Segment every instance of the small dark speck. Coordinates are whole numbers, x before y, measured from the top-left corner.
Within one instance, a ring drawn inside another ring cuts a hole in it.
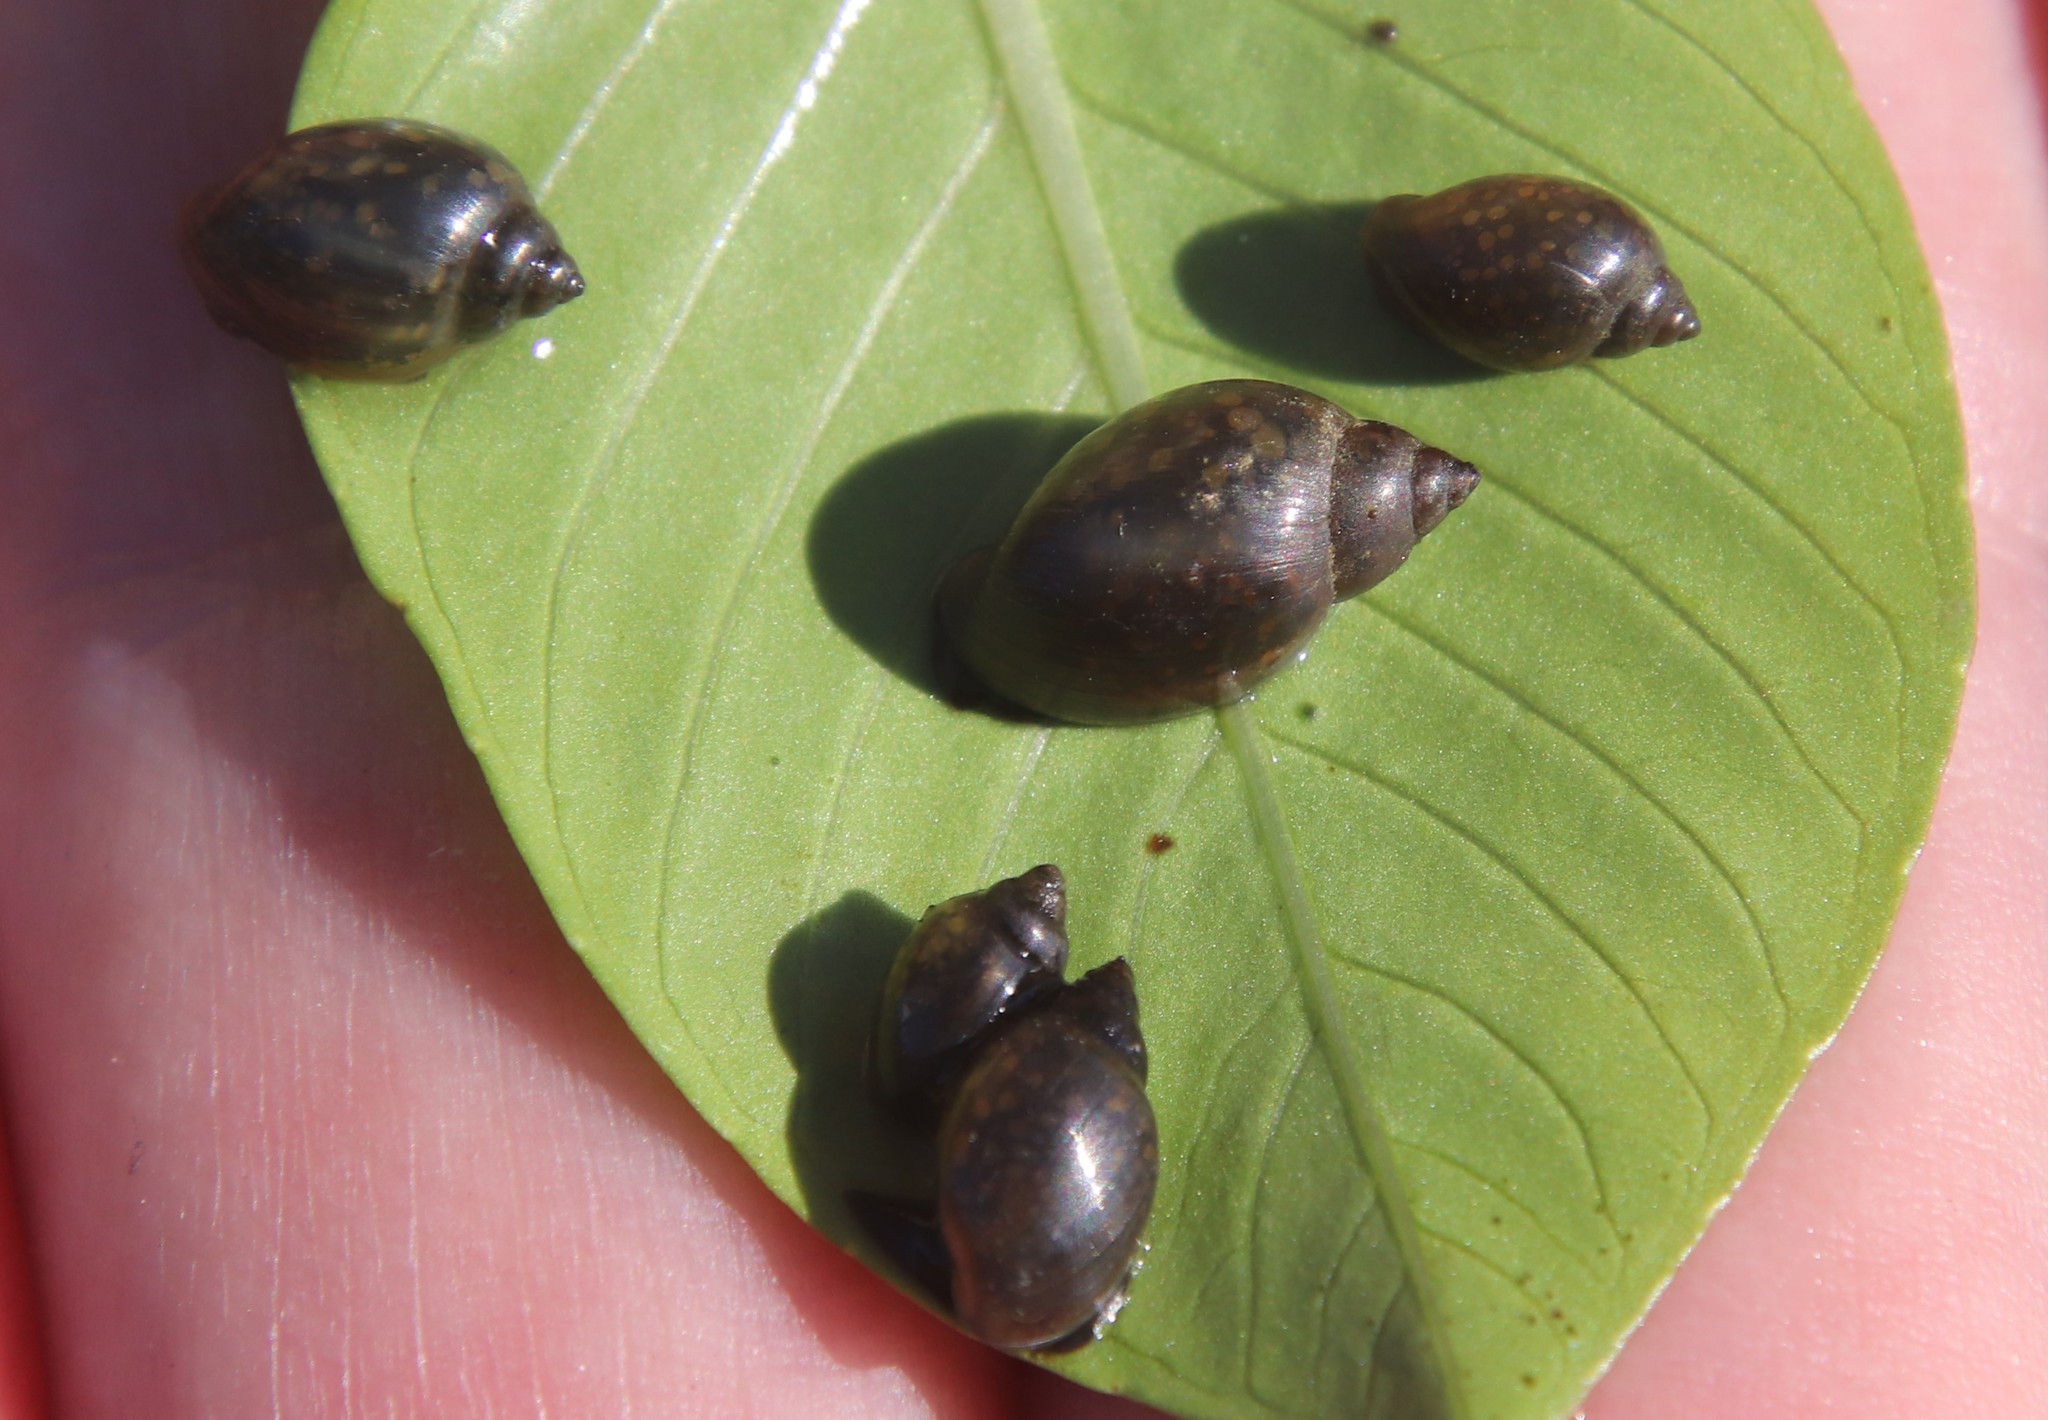
[[[1148,836],[1144,847],[1148,853],[1154,855],[1161,855],[1173,849],[1176,845],[1174,837],[1162,832],[1157,832]]]
[[[1501,1226],[1503,1222],[1502,1217],[1495,1215],[1491,1217],[1490,1221],[1493,1226]]]
[[[782,761],[779,755],[770,755],[768,759],[768,763],[772,768],[780,765]]]
[[[1556,1308],[1552,1308],[1550,1312],[1551,1319],[1561,1321],[1564,1315],[1561,1309]]]
[[[1395,43],[1399,38],[1399,26],[1393,19],[1379,19],[1371,22],[1366,29],[1366,38],[1374,44],[1387,45]]]
[[[1303,721],[1314,721],[1320,713],[1320,708],[1313,703],[1305,702],[1299,706],[1298,714]]]
[[[1534,1388],[1537,1384],[1537,1379],[1534,1375],[1528,1374],[1524,1374],[1521,1378],[1522,1384],[1528,1388]]]
[[[1894,322],[1892,317],[1888,315],[1881,315],[1878,319],[1878,329],[1884,333],[1890,333],[1894,328]]]
[[[132,1146],[127,1167],[127,1173],[131,1176],[138,1174],[145,1150],[145,1142],[137,1139]]]

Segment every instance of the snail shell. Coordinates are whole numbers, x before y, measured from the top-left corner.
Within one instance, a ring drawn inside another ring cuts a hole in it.
[[[893,1105],[935,1104],[956,1082],[968,1051],[999,1017],[1061,983],[1068,953],[1064,878],[1056,866],[1046,864],[982,891],[955,897],[928,909],[891,966],[875,1037],[874,1064],[878,1088]]]
[[[1480,477],[1474,468],[1388,424],[1354,419],[1331,401],[1288,385],[1256,380],[1229,380],[1184,387],[1134,407],[1091,433],[1052,469],[999,545],[971,553],[949,572],[938,596],[942,626],[958,659],[993,692],[1043,715],[1084,724],[1138,723],[1172,718],[1236,699],[1297,657],[1333,603],[1375,585],[1405,562],[1415,543],[1465,500]]]
[[[939,1227],[953,1269],[952,1304],[963,1327],[991,1344],[1014,1351],[1053,1346],[1108,1324],[1123,1301],[1153,1199],[1159,1162],[1156,1122],[1144,1091],[1145,1061],[1131,971],[1120,957],[1058,992],[994,1037],[962,1081],[940,1131]]]
[[[1620,357],[1690,339],[1700,334],[1700,321],[1650,226],[1621,200],[1597,188],[1554,176],[1504,175],[1477,179],[1428,196],[1394,195],[1376,205],[1364,234],[1365,249],[1384,292],[1426,333],[1474,361],[1505,370],[1546,370],[1596,357]]]
[[[1144,1091],[1147,1063],[1131,969],[1121,957],[1069,985],[1060,978],[1066,957],[1064,880],[1056,867],[1045,865],[930,909],[899,952],[887,986],[875,1050],[881,1096],[892,1106],[935,1104],[936,1180],[930,1205],[848,1192],[850,1209],[900,1266],[950,1303],[961,1326],[985,1342],[1014,1351],[1064,1349],[1091,1339],[1119,1310],[1142,1246],[1160,1165],[1156,1122]]]
[[[324,124],[281,138],[222,190],[202,195],[187,212],[182,248],[195,283],[217,323],[296,365],[327,375],[372,379],[412,379],[462,348],[582,294],[583,278],[516,171],[494,150],[451,130],[411,120],[383,119]]]

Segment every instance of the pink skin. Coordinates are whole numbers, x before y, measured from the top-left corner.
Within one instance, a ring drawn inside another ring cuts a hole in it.
[[[16,1254],[0,1207],[0,1416],[128,1417],[429,1415],[678,1416],[1138,1415],[962,1341],[807,1232],[674,1095],[561,943],[497,820],[420,652],[359,578],[270,361],[209,329],[166,241],[181,196],[234,164],[279,122],[314,0],[0,2],[0,264],[9,274],[0,367],[0,1069],[25,1251]],[[1598,1420],[1967,1416],[1995,1420],[2048,1415],[2048,1083],[2048,459],[2048,176],[2020,0],[1828,0],[1825,6],[1904,180],[1951,324],[1978,514],[1982,624],[1959,737],[1931,835],[1886,959],[1836,1047],[1820,1060],[1740,1191],[1586,1408]]]

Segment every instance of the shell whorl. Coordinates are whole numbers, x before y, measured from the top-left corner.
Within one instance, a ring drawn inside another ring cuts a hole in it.
[[[1065,882],[1057,866],[1043,865],[984,890],[946,900],[927,911],[897,957],[884,990],[882,1013],[875,1039],[877,1083],[884,1097],[914,1108],[918,1099],[933,1100],[953,1082],[969,1042],[990,1023],[1060,981],[1068,955]]]
[[[1651,348],[1661,348],[1697,337],[1702,325],[1677,275],[1663,265],[1643,291],[1619,310],[1607,338],[1592,351],[1597,358],[1620,358]]]
[[[1418,542],[1466,500],[1481,478],[1477,469],[1391,425],[1363,419],[1344,434],[1330,479],[1330,536],[1335,600],[1345,599],[1370,588],[1399,568]]]
[[[471,338],[548,311],[584,293],[584,281],[576,264],[564,249],[554,227],[533,206],[522,190],[514,194],[492,227],[478,238],[477,250],[466,277],[470,284],[461,301],[465,335]]]

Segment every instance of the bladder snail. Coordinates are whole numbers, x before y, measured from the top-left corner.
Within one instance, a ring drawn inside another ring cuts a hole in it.
[[[324,374],[367,379],[411,379],[470,344],[582,294],[584,280],[518,174],[496,151],[451,130],[411,120],[381,119],[319,125],[282,137],[223,189],[197,198],[187,214],[182,246],[195,283],[217,323],[296,365]]]
[[[1131,970],[1121,957],[1069,984],[1060,979],[1066,956],[1064,883],[1058,868],[1049,865],[931,908],[897,956],[884,996],[875,1049],[878,1088],[886,1102],[919,1118],[938,1107],[935,1201],[929,1207],[850,1192],[852,1210],[905,1268],[948,1297],[959,1324],[982,1341],[1012,1351],[1063,1349],[1092,1340],[1122,1306],[1153,1200],[1159,1161],[1157,1127],[1144,1089],[1147,1067]]]
[[[1700,321],[1650,226],[1625,203],[1598,188],[1549,176],[1503,175],[1474,180],[1428,196],[1403,195],[1386,198],[1375,207],[1364,233],[1364,247],[1383,290],[1426,333],[1474,361],[1505,370],[1545,370],[1597,357],[1618,357],[1691,339],[1700,333]]]
[[[1373,586],[1403,564],[1416,543],[1464,501],[1480,478],[1475,468],[1385,422],[1354,419],[1337,405],[1299,388],[1259,380],[1229,380],[1184,387],[1133,407],[1083,439],[1050,471],[1000,544],[971,553],[948,573],[938,595],[942,627],[958,659],[993,692],[1045,716],[1086,724],[1140,723],[1170,718],[1233,700],[1297,658],[1333,603]]]

